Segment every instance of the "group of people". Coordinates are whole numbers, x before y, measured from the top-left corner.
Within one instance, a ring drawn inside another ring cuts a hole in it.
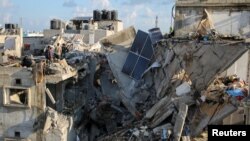
[[[65,54],[69,51],[66,45],[64,44],[60,45],[60,43],[56,43],[58,44],[54,47],[50,45],[46,48],[45,52],[45,56],[47,60],[52,61],[55,59],[59,59],[59,60],[65,57]]]

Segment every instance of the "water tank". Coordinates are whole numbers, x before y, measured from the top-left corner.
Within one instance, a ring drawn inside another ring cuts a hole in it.
[[[107,11],[107,20],[112,20],[112,18],[111,11]]]
[[[102,20],[107,20],[107,10],[103,9],[105,10],[102,10]]]
[[[97,11],[96,16],[96,20],[99,21],[103,18],[102,17],[101,11]]]
[[[102,15],[100,11],[98,10],[94,10],[93,13],[93,20],[96,21],[100,21],[102,17]]]
[[[16,29],[18,28],[18,24],[13,24],[13,28]]]
[[[114,20],[118,20],[118,12],[116,10],[112,10],[114,11],[111,11],[111,19]]]
[[[52,21],[51,19],[50,25],[50,29],[59,29],[64,28],[65,25],[64,24],[61,20],[53,19]]]
[[[52,21],[51,19],[50,25],[50,29],[58,29],[59,25],[58,20],[54,19]]]
[[[10,23],[6,24],[5,25],[5,29],[15,29],[15,25]]]
[[[96,20],[96,16],[97,10],[94,10],[93,13],[93,20]]]

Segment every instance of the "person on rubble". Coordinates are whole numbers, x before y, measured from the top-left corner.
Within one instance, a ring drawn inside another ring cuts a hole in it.
[[[48,46],[45,52],[45,56],[48,61],[51,62],[53,61],[53,54],[54,56],[53,50],[51,46]]]
[[[62,50],[60,46],[60,43],[57,43],[57,46],[55,48],[55,53],[54,54],[56,59],[61,59]]]
[[[67,44],[62,44],[62,58],[65,58],[66,53],[70,51],[68,49],[66,45]]]

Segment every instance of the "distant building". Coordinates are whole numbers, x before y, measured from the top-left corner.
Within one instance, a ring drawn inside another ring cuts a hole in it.
[[[18,25],[16,24],[5,24],[5,28],[1,28],[0,33],[0,63],[4,63],[8,61],[6,57],[7,57],[7,55],[18,57],[21,57],[21,53],[23,44],[23,29],[18,27]]]
[[[59,34],[65,33],[80,34],[84,35],[84,42],[87,44],[93,44],[97,42],[102,38],[113,34],[119,31],[123,30],[123,22],[119,20],[118,19],[118,15],[117,11],[110,11],[104,10],[101,12],[96,10],[94,11],[93,12],[93,17],[76,17],[70,20],[71,21],[67,24],[60,20],[55,19],[51,20],[51,24],[50,29],[45,29],[44,32],[44,36],[45,38],[49,38]],[[97,13],[99,17],[96,15]]]
[[[37,140],[41,133],[37,133],[33,131],[33,125],[37,117],[41,115],[45,111],[46,101],[45,103],[44,85],[43,83],[36,85],[31,71],[26,68],[0,67],[0,140],[5,141],[19,139],[23,139],[23,141],[30,141]]]

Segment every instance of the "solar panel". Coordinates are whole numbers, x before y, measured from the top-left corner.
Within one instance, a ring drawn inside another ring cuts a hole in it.
[[[163,39],[163,36],[161,32],[160,28],[153,28],[149,30],[149,35],[151,39],[153,44],[158,43],[156,42],[160,40]]]
[[[140,30],[138,30],[138,31],[135,38],[131,48],[131,51],[137,54],[140,54],[143,47],[145,43],[145,41],[148,37],[148,34]]]
[[[150,62],[151,61],[144,58],[140,57],[135,67],[133,73],[132,71],[131,77],[135,78],[137,80],[141,79],[141,77],[145,70],[147,69]]]
[[[146,41],[146,42],[143,49],[141,53],[141,57],[142,56],[150,60],[152,58],[153,52],[152,43],[150,38],[149,37]]]
[[[122,69],[122,72],[126,74],[131,75],[132,72],[134,68],[139,57],[140,56],[136,55],[135,54],[130,52],[127,57],[124,65]]]
[[[145,70],[147,69],[153,55],[152,41],[148,34],[140,30],[139,29],[135,38],[130,51],[128,55],[124,65],[122,69],[122,72],[137,80],[141,79],[141,77]]]

